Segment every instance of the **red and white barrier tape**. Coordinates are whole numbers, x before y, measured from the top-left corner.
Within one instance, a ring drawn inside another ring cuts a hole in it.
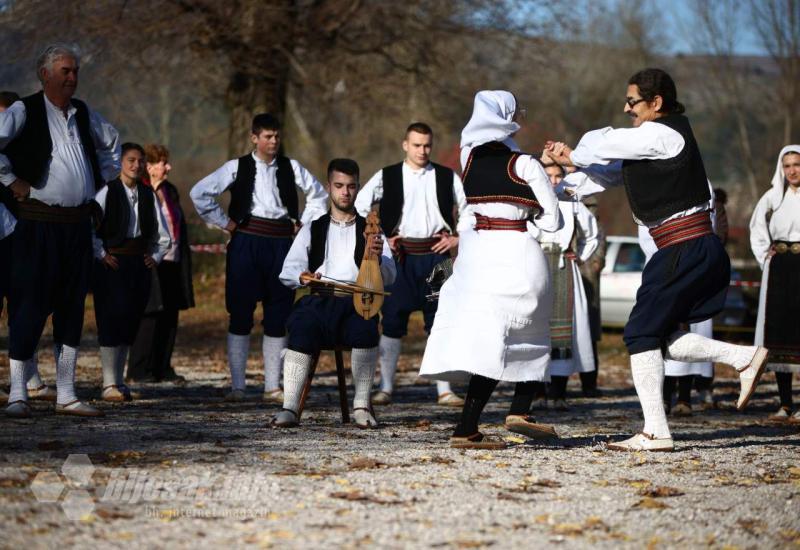
[[[226,244],[195,244],[190,246],[192,252],[200,253],[221,254],[226,254]],[[734,287],[753,288],[758,288],[762,285],[760,281],[750,281],[730,280],[730,286]]]
[[[226,244],[194,244],[189,246],[192,252],[206,253],[217,254],[226,254]]]
[[[730,286],[736,287],[753,288],[757,288],[761,286],[761,281],[748,281],[730,280]]]

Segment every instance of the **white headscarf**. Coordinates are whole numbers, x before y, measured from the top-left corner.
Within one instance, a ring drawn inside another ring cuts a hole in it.
[[[782,203],[785,191],[785,175],[782,164],[784,156],[789,153],[800,154],[800,145],[785,145],[778,156],[776,170],[771,181],[771,191],[770,195],[771,209],[776,210]]]
[[[501,141],[518,131],[520,127],[513,119],[516,109],[516,100],[511,92],[500,90],[485,90],[477,93],[474,100],[473,112],[469,121],[462,131],[461,138],[461,147],[473,147],[493,141]]]

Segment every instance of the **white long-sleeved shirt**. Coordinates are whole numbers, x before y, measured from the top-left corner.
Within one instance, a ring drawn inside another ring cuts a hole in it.
[[[577,240],[575,253],[581,262],[588,261],[599,245],[598,236],[599,232],[595,217],[583,203],[576,201],[559,201],[558,205],[563,221],[563,226],[555,232],[548,232],[537,230],[537,239],[541,243],[557,243],[564,252],[570,245],[577,226],[581,231]]]
[[[355,262],[356,230],[355,222],[348,224],[341,224],[331,220],[327,236],[325,253],[323,264],[315,271],[322,275],[340,281],[355,282],[357,278],[359,269]],[[290,288],[297,288],[301,286],[299,278],[301,273],[309,270],[309,254],[311,246],[311,227],[309,223],[302,227],[295,238],[284,262],[279,278],[284,285]],[[384,286],[388,286],[394,282],[396,275],[396,267],[387,240],[384,240],[380,266]]]
[[[0,204],[0,239],[3,239],[9,236],[13,233],[16,223],[16,219],[6,207],[4,204]]]
[[[151,244],[150,253],[151,257],[158,263],[160,262],[170,247],[171,241],[168,229],[160,208],[158,199],[154,195],[154,213],[157,224],[157,239]],[[136,187],[130,188],[123,184],[130,211],[128,228],[126,238],[135,238],[141,236],[141,230],[139,222],[138,203],[138,191]],[[97,259],[103,259],[107,253],[100,238],[93,233],[93,244],[94,254]],[[105,215],[108,186],[104,186],[96,195],[94,199]]]
[[[30,197],[53,206],[75,207],[92,200],[95,194],[95,185],[90,161],[85,155],[78,131],[76,115],[77,109],[72,105],[64,112],[49,101],[45,94],[44,99],[49,129],[52,142],[52,156],[40,182],[27,182],[32,185]],[[115,128],[94,111],[89,110],[90,126],[102,177],[106,182],[113,179],[120,173],[120,138]],[[26,108],[20,100],[0,114],[0,149],[4,149],[22,130],[26,122]],[[9,187],[17,178],[7,157],[0,155],[0,183]]]
[[[190,191],[191,198],[199,215],[207,223],[225,229],[230,219],[215,199],[223,193],[235,182],[238,166],[238,158],[227,162],[221,167],[198,182]],[[281,201],[277,184],[277,159],[268,163],[262,160],[253,151],[252,155],[256,165],[256,171],[252,205],[250,213],[257,217],[271,219],[285,219],[290,217],[288,211]],[[306,198],[306,203],[300,222],[306,225],[326,212],[328,195],[318,180],[296,160],[290,159],[296,186],[302,190]]]
[[[584,169],[566,176],[564,186],[568,188],[573,187],[581,198],[604,190],[609,187],[622,185],[622,160],[663,160],[676,157],[684,148],[685,141],[680,133],[665,125],[647,120],[638,127],[617,129],[608,127],[586,133],[571,154],[572,164]],[[666,218],[647,223],[634,218],[637,224],[652,228],[657,227],[667,221],[707,210],[713,209],[713,192],[709,181],[710,200],[676,213]]]
[[[775,201],[771,201],[772,189],[763,195],[757,204],[750,221],[750,239],[752,252],[763,270],[772,241],[800,242],[800,191],[795,191],[788,185],[779,207],[773,211],[768,225],[767,220],[767,213]]]
[[[517,176],[524,180],[533,191],[540,205],[540,211],[532,221],[528,223],[530,234],[537,235],[536,229],[549,232],[556,231],[563,225],[558,205],[558,199],[553,189],[549,179],[540,162],[529,155],[523,155],[518,157],[515,163],[514,169]],[[468,205],[458,224],[461,231],[475,226],[475,214],[480,214],[484,216],[516,220],[528,219],[531,215],[532,208],[511,203],[499,202],[493,202]],[[472,147],[464,147],[461,151],[461,162],[464,169],[469,157]],[[512,138],[508,137],[501,142],[513,151],[519,151],[518,147]]]
[[[407,162],[403,162],[402,168],[403,186],[403,206],[398,228],[398,234],[403,237],[414,238],[428,238],[444,230],[452,233],[455,228],[448,225],[442,216],[438,205],[435,168],[430,163],[422,169],[414,169]],[[374,205],[383,199],[383,170],[379,170],[358,193],[355,206],[360,215],[366,217]],[[458,175],[454,173],[453,184],[453,198],[460,218],[467,205],[462,182]]]

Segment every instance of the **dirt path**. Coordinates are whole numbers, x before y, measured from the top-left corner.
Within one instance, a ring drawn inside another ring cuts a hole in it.
[[[100,405],[108,415],[100,420],[55,417],[49,404],[36,404],[33,420],[0,419],[0,516],[3,548],[107,545],[193,547],[265,546],[286,547],[379,545],[389,547],[543,547],[557,543],[564,547],[701,547],[780,548],[800,546],[800,429],[763,422],[774,406],[775,388],[770,374],[745,415],[724,409],[671,420],[678,452],[661,455],[613,453],[605,450],[605,441],[623,437],[639,427],[640,414],[616,336],[604,342],[602,382],[607,389],[604,399],[572,399],[569,413],[540,413],[539,420],[556,425],[562,438],[553,444],[518,443],[501,452],[455,451],[445,445],[458,411],[433,406],[434,387],[415,384],[412,372],[403,373],[395,404],[378,412],[384,428],[367,432],[340,424],[331,372],[321,372],[301,428],[279,431],[266,425],[275,408],[258,402],[259,366],[253,352],[248,376],[254,400],[232,405],[222,401],[226,379],[222,351],[213,341],[188,353],[180,347],[174,364],[190,380],[186,386],[148,385],[134,387],[140,398],[128,405]],[[96,394],[100,376],[95,352],[81,353],[78,392],[87,398]],[[510,401],[510,386],[501,386],[485,414],[486,431],[506,435],[500,424]],[[736,398],[734,381],[722,378],[716,390],[724,404]],[[419,359],[420,345],[402,359],[401,370],[409,370]],[[43,374],[53,381],[52,359],[43,354]]]

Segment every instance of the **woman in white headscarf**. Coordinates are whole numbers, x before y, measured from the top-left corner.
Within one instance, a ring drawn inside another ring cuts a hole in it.
[[[771,416],[777,420],[788,420],[800,422],[800,410],[792,413],[792,383],[793,373],[800,371],[800,296],[798,289],[800,285],[800,145],[788,145],[780,151],[770,189],[760,198],[750,221],[750,238],[752,251],[763,270],[755,338],[756,345],[765,345],[770,351],[768,369],[775,371],[780,399],[780,409]]]
[[[459,223],[460,244],[453,274],[442,286],[438,309],[424,355],[420,374],[432,379],[456,381],[469,379],[469,388],[461,419],[451,440],[451,446],[459,448],[501,448],[505,443],[485,437],[478,430],[479,417],[498,381],[516,382],[515,396],[506,423],[507,429],[532,437],[556,437],[554,428],[537,424],[528,415],[535,382],[549,380],[550,341],[549,324],[552,302],[547,263],[538,243],[531,233],[534,225],[545,231],[557,231],[560,223],[558,201],[541,164],[535,158],[520,153],[512,137],[520,128],[515,120],[516,100],[511,93],[504,91],[482,91],[476,95],[472,117],[462,132],[461,153],[464,187],[468,205]]]

